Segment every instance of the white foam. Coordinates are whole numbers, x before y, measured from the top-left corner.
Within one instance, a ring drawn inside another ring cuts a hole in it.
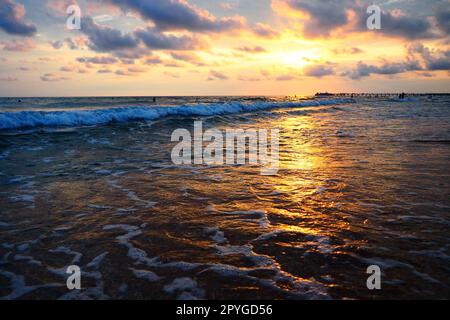
[[[182,278],[177,278],[171,283],[165,286],[164,287],[164,291],[170,294],[178,293],[178,300],[189,300],[204,299],[204,290],[198,287],[198,285],[196,281],[192,279],[187,277]]]
[[[218,254],[224,256],[234,254],[239,254],[244,256],[251,260],[255,266],[247,268],[237,267],[232,265],[213,263],[197,263],[181,261],[163,262],[157,257],[149,258],[145,251],[134,246],[131,240],[142,233],[139,227],[130,225],[118,224],[120,225],[108,225],[103,227],[104,230],[122,230],[127,233],[116,237],[119,243],[128,249],[128,256],[135,261],[136,264],[142,264],[152,268],[173,268],[184,271],[189,271],[196,268],[204,268],[198,274],[207,271],[212,271],[224,276],[236,276],[245,277],[259,283],[264,286],[296,298],[310,298],[325,299],[329,297],[324,286],[312,279],[311,280],[298,278],[282,270],[277,262],[269,256],[255,253],[251,244],[243,245],[224,245],[216,244],[212,245],[218,252]],[[179,278],[163,288],[168,293],[176,293],[178,299],[202,299],[204,295],[204,290],[198,288],[196,282],[189,278]],[[250,272],[259,269],[270,270],[276,273],[271,279],[261,279],[250,275]],[[293,287],[291,290],[277,284],[280,282],[289,282]],[[215,232],[220,231],[218,228],[206,228],[206,230]],[[245,213],[258,213],[263,214],[263,211],[246,211]],[[234,214],[245,214],[242,212],[234,212]]]
[[[18,254],[14,256],[14,260],[17,261],[25,261],[30,264],[40,266],[42,266],[42,262],[34,259],[33,257],[29,256],[27,256]]]
[[[92,268],[98,270],[98,269],[100,266],[105,257],[108,255],[108,252],[104,252],[96,257],[90,262],[85,266],[88,268]]]
[[[218,244],[222,244],[227,242],[228,241],[225,236],[223,230],[222,232],[219,228],[213,227],[207,227],[209,228],[205,228],[206,233],[211,236],[209,237]]]
[[[157,203],[152,201],[143,199],[138,196],[134,191],[128,189],[121,186],[117,181],[113,180],[108,180],[109,184],[113,187],[126,193],[127,197],[132,200],[139,203],[143,204],[145,208],[151,208],[158,204]]]
[[[2,300],[11,300],[20,298],[24,295],[41,288],[59,287],[62,284],[48,284],[28,286],[26,285],[24,277],[20,275],[17,275],[11,272],[0,270],[0,275],[1,275],[9,279],[11,291],[9,295],[1,297]]]
[[[52,111],[36,111],[0,112],[0,130],[5,129],[16,129],[30,127],[78,126],[96,125],[114,122],[123,122],[139,120],[154,120],[170,116],[180,116],[184,117],[197,116],[209,116],[242,113],[275,108],[307,107],[316,106],[331,105],[343,103],[350,103],[354,100],[342,99],[337,99],[333,100],[292,102],[257,102],[251,103],[233,102],[222,104],[209,104],[183,105],[168,107],[161,106],[151,107],[133,107],[90,110]],[[98,141],[90,141],[94,144]]]
[[[49,252],[54,253],[62,253],[73,256],[73,258],[71,262],[73,264],[78,264],[80,261],[82,257],[82,253],[81,253],[74,251],[67,247],[61,246],[54,249],[49,250]]]
[[[130,269],[137,278],[143,279],[150,282],[155,282],[160,280],[161,279],[158,275],[151,271],[147,270],[139,270],[131,268]]]
[[[308,235],[304,238],[313,242],[307,244],[309,244],[314,245],[320,253],[328,255],[334,252],[334,248],[333,247],[330,243],[330,238],[326,236],[314,235]]]
[[[149,267],[158,267],[173,268],[183,270],[191,270],[199,266],[199,264],[186,262],[182,261],[177,261],[164,263],[160,261],[159,257],[149,258],[146,252],[142,249],[136,248],[130,240],[133,238],[142,234],[142,232],[139,227],[128,225],[118,224],[120,225],[108,225],[103,227],[103,230],[111,230],[118,229],[126,231],[127,233],[123,235],[116,237],[119,243],[124,246],[128,249],[127,255],[137,263],[143,264]]]

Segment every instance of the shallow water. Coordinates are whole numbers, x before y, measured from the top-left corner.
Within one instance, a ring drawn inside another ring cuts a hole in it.
[[[159,98],[154,106],[151,98],[22,99],[19,105],[15,100],[0,99],[0,156],[0,297],[11,299],[75,298],[80,299],[222,299],[259,298],[263,299],[420,298],[448,298],[450,294],[449,242],[450,204],[450,96],[430,98],[420,97],[403,102],[387,99],[326,100],[318,101],[272,98]],[[276,176],[261,176],[259,166],[176,166],[171,161],[171,133],[178,128],[193,130],[193,122],[200,119],[205,128],[280,128],[280,170]],[[68,291],[65,285],[67,265],[79,265],[82,270],[82,291]],[[376,264],[382,269],[382,290],[371,291],[366,288],[367,266]]]

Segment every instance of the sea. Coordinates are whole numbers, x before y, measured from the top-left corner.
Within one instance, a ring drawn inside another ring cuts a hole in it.
[[[346,299],[444,299],[450,297],[450,95],[429,95],[399,99],[393,96],[314,97],[120,97],[38,98],[0,98],[0,299]],[[279,171],[272,175],[262,175],[258,164],[175,164],[170,154],[177,143],[170,138],[176,129],[194,130],[194,122],[202,121],[203,129],[279,129]],[[68,287],[72,273],[79,268],[80,289]],[[369,286],[374,276],[371,270],[379,270],[379,288]]]

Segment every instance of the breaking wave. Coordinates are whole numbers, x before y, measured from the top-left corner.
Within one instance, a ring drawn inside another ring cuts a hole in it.
[[[116,122],[122,122],[142,120],[155,120],[166,117],[173,116],[189,117],[192,116],[208,116],[244,113],[275,108],[304,107],[333,105],[353,102],[353,100],[347,99],[336,99],[332,100],[309,101],[295,102],[261,102],[249,103],[235,102],[220,104],[201,104],[193,105],[138,107],[122,107],[105,109],[89,110],[49,111],[36,111],[0,112],[0,130],[40,127],[75,126],[84,126],[101,125]]]

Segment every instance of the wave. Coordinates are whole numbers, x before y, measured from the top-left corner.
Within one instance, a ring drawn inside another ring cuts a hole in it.
[[[73,126],[86,126],[99,125],[117,122],[123,122],[143,120],[155,120],[166,117],[173,116],[189,117],[192,116],[208,116],[244,113],[275,108],[304,107],[332,105],[355,102],[350,99],[336,99],[330,100],[292,102],[257,102],[251,103],[233,102],[221,104],[201,104],[193,105],[138,107],[129,107],[89,110],[53,111],[36,111],[0,112],[0,130],[42,127]]]

